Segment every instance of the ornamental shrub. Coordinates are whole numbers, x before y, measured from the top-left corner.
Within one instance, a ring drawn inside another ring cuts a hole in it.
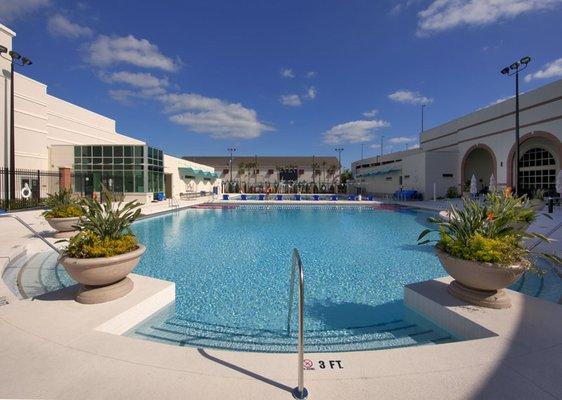
[[[88,230],[84,230],[69,240],[69,244],[65,251],[66,255],[73,258],[80,258],[84,259],[88,258],[109,257],[127,253],[136,249],[138,245],[136,237],[130,233],[117,238],[106,237],[102,238],[93,232]]]

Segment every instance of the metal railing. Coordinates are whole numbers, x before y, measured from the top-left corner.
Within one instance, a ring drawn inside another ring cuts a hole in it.
[[[292,255],[292,262],[288,310],[287,329],[287,335],[290,334],[292,314],[295,279],[295,275],[298,274],[298,342],[297,346],[298,356],[298,386],[293,389],[292,394],[295,399],[306,399],[308,395],[308,391],[304,386],[304,306],[304,272],[302,262],[298,250],[295,248]]]
[[[173,196],[168,198],[169,202],[169,207],[172,208],[179,208],[180,206],[178,200],[174,197]]]
[[[5,218],[9,217],[14,219],[18,221],[19,222],[30,231],[33,235],[41,240],[46,244],[52,249],[59,254],[61,254],[61,252],[59,249],[44,238],[28,224],[19,217],[12,214],[2,214],[1,213],[0,218]]]

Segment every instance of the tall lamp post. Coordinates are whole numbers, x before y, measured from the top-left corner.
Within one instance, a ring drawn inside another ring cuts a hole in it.
[[[508,76],[515,75],[515,89],[516,93],[515,97],[516,101],[515,130],[516,154],[515,153],[516,166],[514,183],[515,181],[515,193],[519,195],[520,177],[520,131],[519,108],[519,72],[526,68],[531,60],[530,56],[526,56],[506,67],[501,70],[501,74]]]
[[[341,148],[335,148],[335,151],[338,152],[338,156],[339,172],[339,185],[337,186],[341,185],[341,152],[345,149]]]
[[[10,51],[4,46],[0,46],[0,56],[10,62],[10,186],[10,199],[15,199],[15,136],[14,113],[14,66],[17,65],[22,66],[31,65],[32,62],[29,58],[25,57],[14,51]]]
[[[229,148],[227,150],[230,154],[229,166],[229,170],[230,180],[229,178],[230,188],[228,189],[231,189],[232,185],[232,170],[233,158],[233,154],[237,149],[233,147]]]
[[[426,104],[421,104],[421,131],[423,134],[424,130],[424,110],[426,106]]]

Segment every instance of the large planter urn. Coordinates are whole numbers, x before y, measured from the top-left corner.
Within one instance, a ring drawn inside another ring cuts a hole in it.
[[[139,244],[136,250],[116,256],[84,259],[80,258],[73,258],[63,255],[59,260],[71,277],[82,285],[76,296],[76,302],[87,304],[94,304],[107,302],[122,297],[128,293],[133,289],[133,282],[127,276],[137,265],[142,255],[146,249],[144,245]]]
[[[511,301],[507,293],[504,289],[516,282],[524,272],[525,268],[520,265],[506,266],[501,266],[496,264],[460,259],[453,256],[436,247],[436,253],[443,267],[450,276],[455,279],[450,283],[448,289],[449,293],[458,298],[469,303],[479,306],[498,309],[507,308],[511,307]]]
[[[53,229],[57,231],[54,235],[55,238],[69,238],[74,236],[78,231],[75,226],[79,223],[80,217],[69,217],[67,218],[46,218],[46,220]]]

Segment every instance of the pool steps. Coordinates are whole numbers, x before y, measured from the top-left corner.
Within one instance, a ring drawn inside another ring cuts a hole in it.
[[[295,352],[296,333],[287,335],[285,330],[275,330],[240,327],[230,327],[187,320],[179,317],[172,317],[149,326],[144,326],[134,331],[133,336],[175,345],[224,349],[240,351],[281,352]],[[305,333],[306,352],[343,351],[404,347],[416,345],[443,343],[455,341],[453,337],[445,333],[439,333],[429,328],[405,320],[399,319],[367,326],[348,329],[333,329],[309,331]]]

